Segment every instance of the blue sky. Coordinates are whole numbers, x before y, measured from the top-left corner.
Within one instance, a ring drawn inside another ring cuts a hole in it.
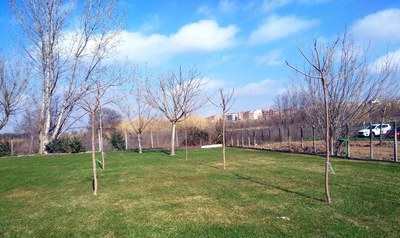
[[[130,1],[126,0],[119,3],[119,11],[127,13],[127,25],[121,35],[123,42],[114,58],[127,58],[142,65],[148,64],[155,73],[176,69],[180,66],[187,68],[196,65],[204,80],[208,82],[207,89],[210,93],[218,87],[235,88],[237,101],[231,111],[253,110],[273,107],[273,98],[283,90],[293,73],[283,62],[287,60],[295,65],[303,66],[303,62],[297,48],[310,49],[314,39],[324,42],[330,42],[347,29],[358,44],[365,45],[370,44],[370,56],[377,59],[391,53],[395,59],[400,60],[400,1],[392,0],[271,0],[238,1],[232,0],[210,1]],[[7,2],[3,0],[0,4],[0,46],[4,52],[12,45],[15,26],[12,22]],[[214,114],[218,110],[208,106],[200,112],[204,115]]]

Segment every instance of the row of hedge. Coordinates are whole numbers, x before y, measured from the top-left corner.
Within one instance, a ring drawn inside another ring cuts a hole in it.
[[[49,153],[74,153],[85,152],[85,149],[83,145],[81,140],[77,137],[73,137],[69,138],[62,138],[53,140],[45,146],[46,151]]]

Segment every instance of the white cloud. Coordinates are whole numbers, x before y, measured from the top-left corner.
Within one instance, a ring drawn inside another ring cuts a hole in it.
[[[210,20],[207,20],[196,23],[188,24],[183,27],[174,35],[170,37],[172,43],[176,44],[174,47],[182,51],[186,51],[190,50],[197,51],[212,51],[225,48],[232,46],[235,42],[234,36],[238,32],[238,28],[233,25],[223,28],[219,27],[215,21]]]
[[[311,20],[304,19],[294,16],[288,16],[280,17],[276,15],[271,15],[264,24],[261,25],[255,30],[251,33],[249,41],[252,44],[256,44],[268,42],[284,38],[309,28],[318,24],[318,20],[313,19]]]
[[[210,17],[213,15],[213,9],[207,5],[202,5],[198,7],[197,12],[200,14],[205,16],[209,18]]]
[[[208,68],[212,68],[231,61],[234,59],[234,55],[230,54],[226,55],[216,55],[212,57],[204,63],[204,67]]]
[[[264,12],[272,12],[286,5],[287,5],[293,1],[291,0],[264,0],[264,2],[262,8]]]
[[[204,86],[205,91],[210,94],[214,93],[217,89],[222,87],[224,88],[228,86],[227,83],[221,80],[216,79],[212,77],[205,77],[201,79],[202,83]]]
[[[250,83],[242,87],[237,89],[237,94],[240,95],[249,95],[253,96],[262,95],[275,91],[276,89],[273,85],[277,82],[276,81],[268,79],[258,82],[254,83]]]
[[[140,31],[145,33],[152,32],[153,32],[159,29],[161,25],[161,20],[159,16],[157,15],[150,15],[147,17],[147,21],[140,27]]]
[[[329,1],[330,0],[264,0],[262,7],[263,11],[268,13],[279,9],[293,3],[295,4],[304,5],[313,5],[325,3]]]
[[[258,82],[249,83],[240,88],[237,88],[235,91],[236,100],[235,104],[231,110],[237,112],[241,111],[245,111],[261,109],[266,109],[272,106],[272,101],[280,91],[281,92],[283,87],[279,81],[270,79],[266,79]]]
[[[231,0],[221,0],[219,3],[219,7],[220,11],[227,13],[231,13],[235,12],[238,8],[238,7],[237,3]]]
[[[283,64],[283,60],[281,58],[281,54],[282,54],[281,50],[278,49],[274,50],[273,50],[266,53],[264,55],[258,56],[254,59],[257,64],[261,64],[269,66],[277,66]]]
[[[358,39],[373,40],[396,41],[400,40],[399,28],[400,26],[400,9],[385,9],[387,10],[380,11],[373,14],[368,15],[365,17],[356,21],[352,27],[350,28],[350,32]]]
[[[400,49],[397,50],[393,52],[390,52],[376,59],[369,67],[371,71],[375,73],[379,73],[388,66],[393,68],[394,70],[400,63]]]
[[[249,83],[241,87],[235,88],[234,93],[235,102],[230,112],[236,112],[270,108],[275,97],[285,89],[277,80],[266,79],[258,82]],[[218,102],[219,98],[217,93],[216,95],[216,91],[220,86],[227,90],[233,88],[233,83],[220,80],[210,77],[204,78],[204,82],[208,82],[205,92],[210,97],[213,102]],[[220,110],[214,106],[208,104],[208,107],[204,108],[199,111],[199,114],[207,116],[212,115],[220,114]]]
[[[124,31],[122,34],[122,41],[118,55],[120,57],[126,57],[136,61],[142,62],[157,63],[167,60],[177,55],[185,53],[192,53],[211,52],[221,50],[233,46],[236,42],[235,36],[239,29],[234,25],[230,25],[226,27],[220,27],[214,20],[204,20],[194,23],[188,24],[182,27],[175,33],[171,35],[154,34],[146,35],[140,32],[130,32]]]

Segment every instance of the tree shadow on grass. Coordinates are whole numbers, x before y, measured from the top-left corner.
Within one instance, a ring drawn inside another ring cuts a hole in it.
[[[325,200],[318,198],[312,197],[304,193],[290,190],[276,185],[263,183],[254,179],[250,177],[246,177],[242,175],[236,173],[232,173],[233,175],[239,179],[245,180],[249,182],[255,183],[266,187],[280,190],[284,192],[290,193],[320,202],[325,202]],[[209,164],[205,164],[203,163],[197,162],[197,164],[217,169],[221,169],[221,167],[214,166]]]
[[[223,169],[223,167],[219,167],[214,165],[202,163],[200,162],[195,162],[199,165],[200,165],[213,168],[216,169]]]
[[[142,151],[144,153],[163,153],[169,155],[170,153],[170,151],[166,149],[162,148],[143,148]],[[132,148],[134,149],[130,149],[127,151],[136,152],[134,153],[139,153],[139,149],[137,148]]]
[[[312,197],[304,193],[296,191],[294,191],[281,187],[280,186],[271,184],[263,183],[254,179],[250,177],[246,177],[236,173],[233,173],[233,175],[240,179],[248,181],[254,183],[270,188],[281,190],[281,191],[297,195],[310,199],[320,202],[326,202],[322,199]]]

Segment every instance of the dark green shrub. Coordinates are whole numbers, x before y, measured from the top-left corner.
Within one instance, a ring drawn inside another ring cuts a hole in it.
[[[48,153],[66,153],[67,151],[65,147],[65,141],[62,139],[55,139],[49,142],[49,143],[45,145],[45,148]]]
[[[68,140],[67,145],[68,148],[67,149],[70,153],[74,153],[85,152],[85,149],[80,138],[76,137],[73,137]]]
[[[209,139],[209,134],[207,131],[199,129],[200,128],[195,127],[191,127],[189,128],[188,129],[188,146],[193,146],[202,145],[203,143],[207,143]]]
[[[0,157],[6,156],[10,156],[11,154],[11,150],[10,143],[8,142],[0,142]]]
[[[48,153],[75,153],[84,152],[85,150],[82,143],[80,139],[76,137],[71,137],[73,138],[62,138],[53,140],[46,145],[45,148]]]
[[[217,122],[215,126],[215,130],[214,143],[218,144],[222,144],[223,138],[223,129],[222,122],[221,120]]]
[[[123,135],[120,133],[115,131],[111,133],[110,139],[110,143],[113,149],[116,150],[124,150],[125,148],[125,141]]]

